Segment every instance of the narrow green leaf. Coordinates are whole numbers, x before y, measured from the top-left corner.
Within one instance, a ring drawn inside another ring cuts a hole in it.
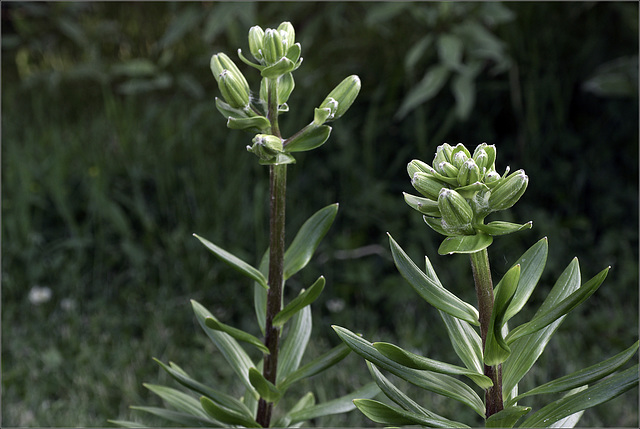
[[[263,335],[265,334],[266,313],[267,295],[268,291],[257,282],[254,282],[254,308],[258,324]],[[268,275],[269,255],[269,249],[267,249],[263,255],[259,266],[259,270],[266,279]]]
[[[270,124],[267,118],[263,116],[259,116],[249,117],[246,118],[229,116],[227,119],[227,126],[229,129],[244,130],[253,131],[258,133],[263,132],[269,128]]]
[[[249,380],[248,375],[249,369],[255,366],[242,347],[228,334],[208,328],[205,323],[205,318],[214,316],[210,312],[195,300],[190,300],[197,319],[202,328],[219,350],[243,383],[252,393],[256,398],[258,394],[253,388]]]
[[[550,339],[564,319],[564,315],[544,329],[516,340],[510,346],[512,352],[509,358],[503,364],[503,392],[507,392],[507,399],[513,396],[514,390],[521,379],[532,367],[544,350]],[[559,277],[552,289],[538,310],[536,315],[543,313],[554,306],[579,288],[581,280],[578,259],[574,258]]]
[[[476,91],[474,77],[476,76],[464,73],[459,73],[454,76],[452,80],[451,87],[456,102],[455,107],[456,116],[460,119],[465,120],[467,119],[475,103]]]
[[[463,301],[456,296],[433,281],[423,272],[419,269],[409,257],[388,233],[392,252],[396,266],[401,274],[420,296],[435,307],[453,316],[475,325],[479,325],[478,318],[478,312],[473,306]]]
[[[441,90],[450,74],[449,68],[442,64],[437,64],[428,69],[422,80],[413,88],[409,91],[395,115],[396,119],[401,119],[418,106],[432,98]]]
[[[274,384],[269,381],[255,368],[251,368],[249,371],[249,379],[251,383],[262,398],[268,402],[278,402],[282,395],[280,391]]]
[[[371,382],[360,388],[346,395],[333,400],[322,403],[290,413],[291,423],[294,424],[298,422],[309,420],[324,416],[345,413],[355,409],[354,399],[359,398],[372,398],[381,392],[375,383]]]
[[[485,423],[485,427],[490,428],[512,428],[520,418],[531,411],[531,407],[521,406],[511,406],[505,408],[497,413],[490,416]]]
[[[468,369],[479,373],[483,373],[484,367],[483,363],[481,338],[476,330],[467,322],[451,316],[444,312],[438,310],[440,315],[444,322],[447,329],[448,335],[456,353]],[[428,257],[425,256],[425,275],[438,286],[443,287]]]
[[[305,365],[299,368],[293,372],[282,378],[282,381],[278,383],[278,388],[282,391],[284,391],[297,381],[307,378],[320,373],[344,359],[351,351],[351,350],[346,344],[342,343]]]
[[[461,63],[464,47],[462,40],[457,35],[446,33],[442,33],[437,40],[437,48],[439,57],[442,63],[452,70],[459,70],[461,67]]]
[[[312,392],[308,392],[280,419],[272,427],[284,428],[295,427],[291,422],[290,414],[299,411],[309,408],[315,405],[315,398]]]
[[[485,225],[476,225],[475,228],[479,230],[488,235],[495,236],[505,235],[523,230],[532,228],[532,223],[531,221],[524,224],[517,224],[508,222],[500,221],[495,221],[489,223]]]
[[[494,290],[495,298],[486,340],[484,352],[484,364],[490,366],[495,366],[505,361],[511,352],[503,337],[504,315],[514,295],[519,281],[520,273],[520,265],[515,265],[505,274]]]
[[[297,370],[305,351],[311,334],[312,326],[311,308],[307,306],[294,315],[289,326],[288,332],[279,353],[277,380],[277,384],[293,372]]]
[[[485,408],[483,402],[474,390],[464,383],[450,376],[426,371],[417,370],[405,367],[397,363],[386,357],[376,350],[371,343],[348,330],[344,328],[334,325],[333,328],[341,339],[355,352],[370,362],[419,387],[432,392],[454,399],[463,403],[471,408],[484,418]]]
[[[236,270],[248,277],[253,279],[266,289],[268,289],[268,282],[261,272],[252,266],[228,252],[205,239],[195,234],[192,234],[200,241],[221,260]]]
[[[493,243],[493,237],[482,233],[478,233],[474,235],[468,235],[447,237],[441,244],[438,250],[439,255],[448,255],[456,253],[474,253],[484,249]]]
[[[532,320],[524,324],[519,326],[509,333],[506,339],[507,343],[511,343],[516,339],[535,332],[543,328],[552,323],[560,317],[565,315],[587,299],[595,292],[602,283],[606,277],[610,266],[599,273],[573,293],[552,308],[540,314],[536,314]]]
[[[199,427],[203,426],[208,427],[223,427],[222,423],[216,420],[209,418],[205,419],[199,418],[184,412],[176,411],[157,407],[137,406],[131,406],[130,409],[146,412],[187,427]]]
[[[324,144],[329,138],[332,128],[326,125],[322,125],[318,126],[312,126],[301,133],[284,142],[284,150],[287,152],[300,152],[312,150]]]
[[[264,353],[269,354],[270,352],[268,348],[256,337],[248,333],[241,330],[222,323],[213,317],[206,317],[205,322],[206,326],[214,330],[223,332],[229,335],[235,339],[243,342],[248,343],[254,346]]]
[[[401,365],[414,369],[431,371],[444,374],[453,375],[463,375],[468,377],[484,390],[494,385],[492,380],[488,377],[480,373],[461,367],[431,359],[409,352],[393,344],[382,342],[377,342],[372,344],[381,354]]]
[[[237,425],[249,428],[260,428],[261,426],[254,419],[250,419],[245,416],[230,410],[220,407],[208,398],[204,396],[200,398],[201,405],[206,412],[215,419],[227,425]]]
[[[247,415],[252,415],[244,403],[229,395],[211,388],[193,379],[177,365],[175,363],[171,363],[171,367],[169,367],[157,359],[153,358],[157,363],[177,381],[184,386],[192,390],[208,397],[214,401],[225,407]]]
[[[449,420],[442,420],[436,419],[390,406],[378,401],[367,399],[356,399],[354,402],[355,406],[367,417],[373,421],[388,426],[420,425],[425,427],[448,428],[468,428],[469,426]]]
[[[145,428],[149,426],[143,424],[131,421],[121,420],[107,420],[108,422],[118,426],[120,427],[131,428]]]
[[[200,417],[206,419],[208,416],[202,409],[198,400],[178,390],[164,386],[143,383],[143,386],[162,398],[167,403],[177,410],[190,414],[190,415]]]
[[[565,391],[589,384],[597,381],[616,371],[630,359],[638,350],[639,342],[635,342],[632,346],[620,353],[606,360],[599,363],[543,384],[519,395],[511,401],[515,402],[525,397],[540,394],[555,393]]]
[[[320,276],[309,289],[303,291],[280,311],[273,319],[273,325],[279,327],[286,323],[289,319],[303,308],[311,304],[317,299],[324,288],[325,284],[325,280],[323,276]]]
[[[533,414],[522,423],[520,427],[545,427],[576,412],[590,408],[608,401],[633,388],[638,388],[638,363],[632,367],[608,378],[595,385],[588,388],[578,393],[565,397],[546,406]]]
[[[307,220],[302,226],[284,255],[284,279],[288,279],[307,265],[323,237],[325,236],[334,220],[338,210],[338,203],[323,208],[318,211]]]
[[[520,277],[515,294],[504,316],[505,323],[521,310],[529,299],[539,280],[544,269],[546,263],[548,252],[548,241],[545,237],[529,248],[519,259],[514,265],[521,265]]]

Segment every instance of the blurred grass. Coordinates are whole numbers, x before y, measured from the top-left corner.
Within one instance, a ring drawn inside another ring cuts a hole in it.
[[[107,419],[132,418],[130,404],[158,405],[141,383],[172,384],[150,358],[174,361],[196,377],[227,387],[233,376],[192,318],[189,299],[199,300],[224,321],[247,330],[254,329],[250,285],[215,260],[190,234],[196,232],[249,261],[257,261],[266,246],[267,174],[244,149],[250,136],[226,129],[212,102],[217,90],[207,66],[211,53],[246,48],[245,35],[251,25],[273,26],[288,18],[295,25],[305,58],[283,125],[285,134],[310,121],[312,109],[347,74],[358,73],[364,84],[359,99],[344,119],[336,123],[329,143],[312,154],[301,154],[289,173],[288,226],[290,236],[314,210],[339,201],[339,215],[310,267],[291,280],[290,292],[309,285],[321,273],[327,278],[327,288],[314,308],[314,339],[308,353],[312,357],[338,342],[329,325],[338,324],[363,333],[367,339],[394,342],[433,358],[457,362],[437,315],[420,302],[393,268],[385,232],[390,232],[416,262],[427,253],[445,285],[464,299],[474,302],[467,259],[460,257],[435,257],[439,240],[402,201],[401,192],[412,192],[404,167],[411,158],[429,159],[442,140],[471,146],[484,141],[498,145],[499,167],[525,168],[532,182],[526,195],[510,214],[514,221],[534,220],[534,230],[497,240],[490,250],[495,276],[500,277],[518,255],[543,236],[549,236],[550,256],[541,284],[518,322],[532,313],[574,255],[580,258],[584,279],[610,264],[614,267],[600,291],[567,318],[534,369],[523,381],[523,389],[587,366],[621,351],[638,337],[638,97],[602,97],[581,89],[601,63],[637,52],[637,4],[507,4],[515,19],[496,28],[515,66],[505,73],[481,75],[476,83],[476,105],[468,121],[449,121],[456,101],[446,90],[399,121],[392,118],[403,98],[422,76],[402,69],[407,52],[427,31],[444,31],[458,20],[428,4],[407,5],[354,3],[163,4],[14,4],[10,22],[3,2],[2,103],[2,426],[104,426]],[[352,356],[332,371],[308,383],[319,399],[330,399],[370,380],[363,361]],[[580,426],[638,426],[636,390],[585,413]],[[411,390],[439,413],[475,422],[452,402]],[[312,422],[322,426],[373,426],[357,412]],[[36,307],[27,297],[35,285],[50,287],[53,299]],[[143,58],[156,68],[147,74],[115,67]],[[431,53],[416,64],[417,71],[438,59]]]

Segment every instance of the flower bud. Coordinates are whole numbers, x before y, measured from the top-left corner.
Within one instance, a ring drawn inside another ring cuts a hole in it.
[[[285,52],[281,33],[277,30],[271,29],[267,29],[264,36],[263,41],[263,49],[262,54],[265,61],[267,65],[273,65],[279,61],[285,54]]]
[[[443,175],[452,178],[456,178],[458,174],[459,170],[452,164],[448,162],[444,161],[439,164],[435,169]]]
[[[424,196],[433,200],[437,200],[439,196],[441,190],[445,185],[441,182],[436,179],[431,175],[427,173],[420,172],[416,172],[413,176],[411,182],[413,187]]]
[[[451,156],[453,148],[447,143],[445,143],[437,147],[436,154],[432,163],[433,167],[437,169],[439,164],[443,162],[451,162]]]
[[[457,168],[459,169],[469,158],[463,151],[458,151],[452,154],[452,159],[451,163]]]
[[[486,185],[490,185],[495,183],[500,180],[501,175],[494,170],[490,170],[485,176],[485,177],[484,181]]]
[[[250,51],[254,58],[259,61],[262,61],[263,57],[262,50],[263,52],[263,45],[264,33],[263,29],[259,26],[254,26],[250,28],[248,38]]]
[[[419,160],[415,159],[414,158],[407,166],[407,171],[409,175],[410,178],[414,178],[413,177],[416,172],[421,172],[425,173],[429,172],[432,168],[425,163]]]
[[[218,84],[223,97],[230,106],[236,108],[243,108],[249,105],[249,94],[248,87],[244,86],[242,81],[237,79],[236,75],[228,70],[223,70],[219,77]]]
[[[482,143],[476,147],[475,152],[474,150],[473,158],[481,170],[484,166],[489,170],[495,170],[496,149],[494,145],[487,145],[486,143]],[[484,160],[480,160],[486,155],[487,156],[486,165]]]
[[[480,168],[476,164],[473,159],[469,159],[461,165],[458,174],[457,179],[460,186],[464,186],[475,183],[480,179]]]
[[[276,136],[267,134],[258,134],[252,139],[253,146],[247,146],[247,150],[255,154],[263,161],[272,161],[276,158],[278,154],[282,153],[283,147],[283,141]]]
[[[518,170],[502,180],[496,187],[492,189],[488,200],[489,208],[493,211],[503,210],[512,207],[520,198],[524,193],[528,184],[528,177],[523,170]]]
[[[359,92],[361,87],[361,81],[357,75],[352,75],[346,78],[331,91],[319,107],[319,109],[329,109],[329,114],[323,122],[331,121],[340,118],[349,108],[353,103]]]
[[[292,47],[295,43],[295,31],[293,25],[289,22],[284,21],[280,24],[277,29],[280,32],[284,46],[284,50],[285,54],[291,46]]]
[[[212,56],[210,63],[210,67],[214,77],[218,83],[219,82],[220,76],[224,70],[228,70],[234,75],[236,79],[240,81],[242,85],[246,88],[247,92],[249,91],[249,86],[246,80],[241,72],[235,64],[226,54],[222,53],[217,54]]]
[[[453,190],[444,187],[440,192],[438,199],[438,207],[442,216],[442,227],[448,234],[459,235],[470,235],[475,232],[471,224],[473,217],[473,213],[472,209],[465,199],[460,194]]]

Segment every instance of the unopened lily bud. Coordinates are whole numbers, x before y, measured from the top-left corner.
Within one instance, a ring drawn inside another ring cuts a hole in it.
[[[263,57],[262,50],[263,52],[263,45],[264,33],[263,29],[259,26],[254,26],[250,28],[248,38],[250,51],[254,58],[259,61],[262,61]]]
[[[457,178],[460,186],[465,186],[479,181],[480,177],[480,169],[476,164],[473,159],[469,159],[463,163],[459,170]]]
[[[489,186],[490,185],[496,183],[501,178],[500,174],[495,171],[496,170],[490,170],[485,176],[484,183]]]
[[[454,165],[449,162],[444,161],[444,162],[439,163],[437,167],[434,166],[438,172],[445,176],[452,178],[456,178],[458,174],[459,170]]]
[[[258,134],[252,139],[253,146],[247,146],[247,150],[255,154],[263,161],[272,161],[280,153],[282,153],[283,147],[283,140],[277,137],[277,136],[265,134]]]
[[[431,199],[435,201],[439,198],[440,191],[445,185],[441,182],[434,178],[430,174],[421,172],[416,172],[413,176],[411,182],[413,187],[424,196]]]
[[[267,65],[272,65],[278,62],[286,53],[284,49],[282,37],[281,33],[277,30],[271,29],[266,29],[263,40],[263,49],[262,54],[265,61]]]
[[[504,210],[513,206],[520,198],[524,193],[528,184],[528,177],[523,170],[518,170],[502,180],[495,188],[491,190],[491,194],[488,199],[489,207],[492,211]]]
[[[332,90],[321,104],[319,109],[330,108],[330,114],[325,121],[331,121],[339,118],[344,115],[353,103],[359,93],[361,86],[361,81],[357,75],[351,75],[345,79]]]
[[[293,25],[289,22],[282,22],[277,28],[281,35],[285,50],[285,54],[288,49],[295,44],[295,31]]]
[[[450,234],[465,234],[467,235],[475,233],[472,225],[473,213],[472,209],[464,197],[455,191],[444,187],[440,192],[438,199],[438,207],[442,216],[442,226],[445,231]]]
[[[453,149],[447,142],[443,144],[438,146],[436,152],[433,163],[432,162],[433,167],[437,169],[439,164],[443,162],[451,162],[451,156]]]
[[[453,154],[451,163],[457,168],[460,169],[462,166],[469,158],[463,151],[458,151]]]
[[[407,166],[407,171],[409,175],[409,177],[413,178],[414,174],[417,172],[421,172],[426,173],[430,171],[431,169],[432,168],[425,163],[419,160],[415,159],[414,158]]]
[[[474,162],[478,166],[480,171],[489,167],[488,163],[489,161],[489,156],[485,150],[481,148],[481,149],[475,151],[473,158]]]
[[[494,145],[488,145],[485,143],[480,144],[482,145],[477,146],[474,152],[473,157],[476,163],[480,167],[481,171],[484,166],[489,170],[495,169],[496,149]],[[486,155],[487,156],[486,165],[484,160],[480,160]]]
[[[238,79],[236,75],[228,70],[225,70],[220,74],[218,82],[219,88],[225,100],[231,107],[238,108],[245,108],[249,103],[249,94],[248,87],[244,86],[242,81]]]
[[[210,61],[210,67],[214,77],[218,83],[219,82],[220,76],[224,70],[230,71],[242,84],[249,91],[249,86],[246,80],[241,72],[236,65],[226,54],[222,53],[217,54],[213,55]]]

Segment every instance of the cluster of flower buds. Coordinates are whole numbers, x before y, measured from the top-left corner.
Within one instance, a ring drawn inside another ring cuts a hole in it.
[[[508,167],[502,176],[495,169],[496,146],[483,143],[477,146],[473,154],[461,143],[453,147],[446,143],[438,147],[432,166],[418,160],[411,161],[407,168],[413,186],[423,197],[404,194],[407,204],[424,215],[425,222],[437,232],[448,237],[482,235],[491,236],[502,235],[532,227],[530,222],[523,225],[500,221],[484,223],[485,217],[491,213],[512,207],[523,196],[528,184],[528,177],[522,169],[509,174]]]
[[[216,98],[216,107],[228,120],[227,124],[229,128],[246,130],[257,134],[247,149],[258,156],[261,164],[279,164],[296,162],[291,153],[311,150],[323,144],[329,138],[331,127],[323,124],[340,118],[349,108],[359,93],[361,85],[360,79],[354,75],[347,77],[329,94],[315,111],[313,122],[286,140],[272,134],[270,118],[269,106],[275,104],[278,113],[288,111],[287,101],[295,86],[292,74],[301,64],[301,44],[295,42],[295,31],[291,23],[283,22],[275,29],[263,29],[257,25],[250,29],[248,39],[250,52],[257,63],[248,60],[239,48],[238,55],[243,62],[260,71],[262,79],[258,98],[252,97],[249,86],[245,78],[234,62],[225,53],[218,53],[211,58],[210,66],[224,100]]]

